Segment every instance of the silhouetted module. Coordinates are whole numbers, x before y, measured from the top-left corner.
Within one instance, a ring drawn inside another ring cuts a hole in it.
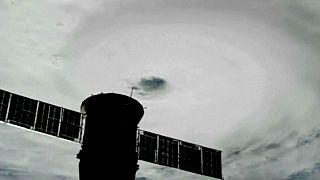
[[[79,165],[79,170],[80,180],[103,179],[114,177],[114,179],[129,180],[134,180],[136,172],[138,168],[137,161],[138,161],[136,151],[136,138],[137,126],[144,113],[143,107],[139,102],[132,98],[124,95],[112,93],[105,94],[100,94],[92,96],[82,102],[81,109],[85,117],[85,130],[83,138],[82,148],[78,156],[80,160]]]

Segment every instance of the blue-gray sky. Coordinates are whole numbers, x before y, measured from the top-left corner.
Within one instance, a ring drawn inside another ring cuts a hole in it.
[[[227,179],[282,179],[291,180],[300,177],[304,179],[312,180],[319,176],[320,155],[316,152],[320,148],[319,138],[320,124],[318,119],[319,115],[320,65],[320,3],[315,0],[284,0],[280,1],[246,0],[239,1],[235,0],[117,0],[95,1],[77,0],[15,1],[1,0],[0,5],[0,88],[71,109],[78,110],[82,100],[91,94],[103,92],[117,92],[129,95],[133,85],[135,90],[133,96],[148,108],[139,127],[148,130],[223,150],[223,173]],[[182,176],[180,171],[163,170],[148,165],[138,176],[153,179],[188,179],[188,174]],[[23,166],[16,165],[14,171],[24,170]],[[37,167],[31,161],[28,165],[31,170]],[[1,154],[9,148],[2,144]],[[0,168],[10,170],[9,164]]]

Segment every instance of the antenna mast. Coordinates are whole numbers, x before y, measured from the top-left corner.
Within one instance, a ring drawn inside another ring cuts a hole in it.
[[[134,88],[134,86],[132,86],[131,90],[130,97],[132,97]]]

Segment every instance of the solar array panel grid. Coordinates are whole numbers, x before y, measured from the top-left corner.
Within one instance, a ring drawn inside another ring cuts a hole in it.
[[[193,144],[181,141],[180,140],[179,151],[179,167],[180,169],[196,173],[201,174],[201,150],[200,146]]]
[[[1,90],[0,91],[0,121],[5,121],[6,119],[5,120],[6,116],[9,102],[10,94],[11,93]]]
[[[63,116],[60,127],[60,132],[59,137],[60,137],[74,141],[80,141],[81,133],[80,135],[82,128],[82,123],[81,114],[78,112],[66,109],[64,109],[63,112]]]
[[[142,160],[153,163],[156,163],[156,159],[157,141],[157,134],[152,133],[143,131],[137,131],[139,132],[138,152],[139,159]]]
[[[222,176],[221,169],[221,152],[219,151],[203,147],[202,149],[203,155],[203,174],[208,176],[221,178],[220,177]]]
[[[138,139],[137,146],[139,158],[141,160],[166,166],[172,167],[191,172],[208,176],[222,179],[221,158],[221,151],[216,150],[204,147],[198,145],[175,139],[157,134],[141,130],[138,129]]]
[[[159,136],[159,140],[158,155],[158,164],[167,166],[172,167],[178,168],[178,161],[179,155],[178,150],[179,152],[178,144],[179,146],[178,140],[163,136],[157,135]]]
[[[42,102],[39,102],[38,110],[37,113],[37,117],[36,121],[35,130],[42,132],[44,132],[48,134],[56,136],[58,135],[58,131],[60,119],[62,108]]]
[[[15,124],[24,127],[29,128],[33,128],[35,120],[36,111],[37,105],[37,101],[32,99],[21,96],[14,94],[12,94],[10,105],[9,113],[8,118],[11,124]]]

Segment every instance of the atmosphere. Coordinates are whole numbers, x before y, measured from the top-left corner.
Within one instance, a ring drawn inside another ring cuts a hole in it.
[[[316,180],[320,175],[320,123],[319,119],[320,115],[320,2],[313,0],[300,1],[296,0],[269,1],[259,0],[134,0],[90,0],[65,0],[19,1],[0,0],[0,89],[8,91],[74,110],[79,111],[81,102],[92,94],[113,92],[128,95],[138,100],[145,108],[145,114],[139,125],[139,128],[201,145],[222,151],[222,165],[223,175],[226,180],[268,180],[272,179],[287,180]],[[0,179],[15,179],[6,175],[12,172],[18,180],[23,179],[25,175],[34,178],[38,165],[29,160],[36,154],[25,153],[24,157],[29,163],[18,164],[19,160],[13,154],[32,147],[21,131],[17,131],[0,124],[1,129],[0,146],[0,167]],[[38,179],[78,179],[77,162],[73,153],[79,149],[73,144],[62,147],[59,140],[48,140],[49,146],[41,135],[35,134],[31,140],[36,144],[35,148],[52,150],[56,146],[58,154],[64,154],[56,157],[57,166],[49,165],[51,161],[41,150],[38,156],[44,161]],[[209,179],[208,177],[198,176],[178,170],[143,163],[137,174],[137,179],[155,180],[170,179],[174,180]],[[13,147],[7,147],[13,143],[6,136],[21,137],[21,150],[16,142]],[[66,167],[65,159],[74,158],[75,168]],[[3,173],[11,168],[15,171]],[[50,172],[46,173],[46,163]]]

